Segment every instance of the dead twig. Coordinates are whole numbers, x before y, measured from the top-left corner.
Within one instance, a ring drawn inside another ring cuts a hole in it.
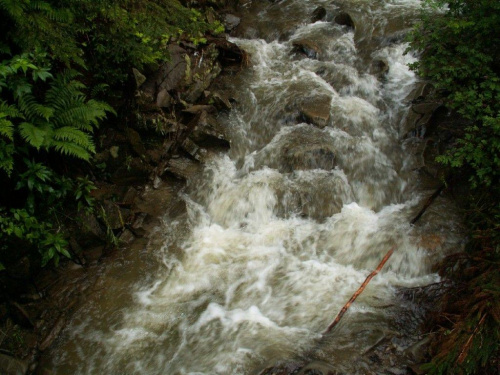
[[[329,325],[324,334],[328,333],[336,326],[350,306],[363,291],[367,285],[375,275],[377,275],[394,252],[396,246],[393,246],[387,253],[382,260],[376,269],[368,275],[368,276],[362,284],[349,300],[343,307],[336,317],[334,321]]]
[[[423,207],[410,223],[412,225],[413,225],[418,221],[428,208],[433,202],[441,193],[445,188],[447,184],[442,184],[428,199]]]
[[[483,323],[486,317],[486,314],[484,314],[477,325],[472,333],[463,347],[461,352],[458,358],[458,364],[462,364],[466,358],[469,350],[472,344],[473,339],[479,330],[480,327]]]

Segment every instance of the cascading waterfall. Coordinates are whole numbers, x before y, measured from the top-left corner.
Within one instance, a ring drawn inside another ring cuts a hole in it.
[[[346,0],[337,2],[289,0],[273,3],[264,0],[242,4],[248,25],[239,38],[231,40],[251,55],[251,65],[229,84],[239,105],[222,120],[230,131],[231,151],[208,160],[204,173],[190,181],[183,197],[189,212],[163,227],[164,247],[146,255],[152,259],[147,274],[130,281],[126,291],[108,293],[103,300],[83,307],[65,333],[65,340],[54,350],[52,362],[56,374],[254,374],[273,361],[305,356],[310,349],[311,361],[321,361],[327,369],[352,374],[385,371],[385,364],[372,364],[365,353],[384,340],[401,346],[400,359],[415,334],[418,322],[397,322],[409,312],[397,295],[398,288],[425,285],[439,280],[430,267],[460,241],[452,209],[444,200],[429,211],[423,224],[413,227],[409,223],[429,192],[421,187],[414,171],[416,156],[407,151],[400,129],[408,110],[408,98],[417,80],[406,64],[415,60],[406,50],[401,34],[417,17],[419,0]],[[393,244],[398,248],[381,273],[373,279],[333,332],[318,346],[320,334]],[[328,19],[311,24],[309,15],[320,4],[334,15],[340,6],[351,14],[356,24],[355,31]],[[323,124],[312,124],[302,113],[319,104],[330,109]],[[294,52],[294,41],[312,40],[320,51],[315,59]],[[388,68],[384,74],[373,72],[373,61],[384,61]],[[404,359],[391,365],[391,373],[404,373]]]

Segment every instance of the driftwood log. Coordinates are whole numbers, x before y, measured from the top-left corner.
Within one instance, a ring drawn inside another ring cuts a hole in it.
[[[345,313],[351,305],[363,291],[368,284],[374,276],[378,274],[395,250],[395,246],[393,246],[387,253],[382,260],[376,269],[368,275],[368,276],[362,284],[340,311],[332,323],[328,327],[324,333],[325,334],[330,332],[339,322]]]

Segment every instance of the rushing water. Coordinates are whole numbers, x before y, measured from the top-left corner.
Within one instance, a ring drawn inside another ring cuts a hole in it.
[[[52,370],[58,374],[254,374],[275,361],[300,358],[321,362],[324,368],[349,374],[388,373],[387,362],[371,363],[367,353],[381,342],[391,342],[400,362],[391,364],[391,373],[404,373],[406,348],[415,342],[418,319],[406,318],[417,307],[402,302],[397,289],[430,284],[439,278],[430,271],[433,264],[460,241],[450,203],[439,199],[417,226],[408,224],[430,192],[422,187],[415,170],[420,160],[410,152],[402,131],[408,111],[408,97],[417,81],[406,65],[415,58],[405,52],[402,34],[415,21],[420,4],[418,0],[346,0],[342,1],[286,0],[274,3],[262,0],[241,2],[244,16],[239,38],[232,39],[251,55],[250,67],[226,84],[238,103],[229,116],[220,119],[228,127],[232,146],[230,152],[213,157],[207,164],[203,175],[190,180],[182,198],[187,203],[187,213],[162,227],[163,247],[143,252],[140,263],[127,262],[123,267],[141,269],[134,272],[117,269],[106,276],[106,291],[78,312],[52,356]],[[398,246],[393,256],[349,310],[335,330],[319,341],[321,334],[356,289],[393,245]],[[308,123],[300,113],[314,105],[329,108],[330,115],[324,128]],[[312,40],[320,51],[315,60],[293,52],[294,40]],[[350,13],[356,25],[355,31],[331,21],[340,7]],[[329,12],[325,21],[310,23],[311,13],[320,4]],[[374,68],[379,60],[389,67],[383,75]]]

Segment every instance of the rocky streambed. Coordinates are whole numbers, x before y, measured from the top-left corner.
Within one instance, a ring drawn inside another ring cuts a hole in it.
[[[427,340],[418,330],[426,311],[439,303],[439,277],[432,272],[432,265],[461,243],[459,219],[450,195],[442,194],[425,213],[424,221],[409,225],[428,197],[440,186],[443,173],[432,159],[447,142],[448,113],[430,98],[430,86],[419,82],[406,67],[413,57],[404,55],[403,35],[417,18],[419,1],[263,1],[239,1],[238,16],[229,13],[224,17],[231,39],[213,37],[201,48],[183,42],[169,45],[171,60],[152,75],[134,71],[135,87],[128,124],[102,133],[100,153],[96,156],[103,168],[96,193],[101,215],[82,217],[70,240],[76,261],[42,275],[27,287],[22,300],[7,306],[14,321],[23,326],[24,345],[18,343],[20,362],[7,353],[0,359],[20,373],[57,374],[75,373],[264,374],[417,374]],[[385,252],[396,243],[398,250],[385,270],[373,282],[333,336],[320,334]]]

